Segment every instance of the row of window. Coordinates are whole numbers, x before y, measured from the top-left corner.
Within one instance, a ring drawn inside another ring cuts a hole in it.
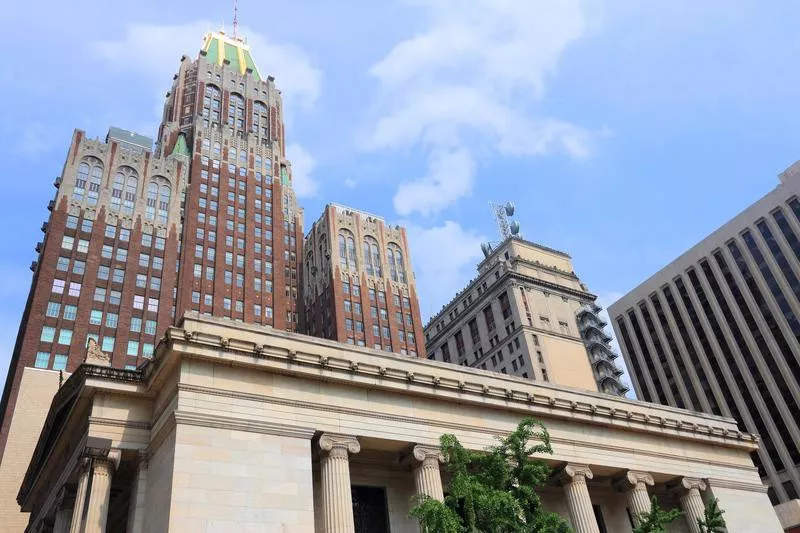
[[[241,300],[232,300],[231,298],[225,297],[223,300],[223,310],[229,310],[233,309],[237,312],[244,312],[244,302]],[[254,304],[253,309],[254,314],[256,317],[260,317],[263,311],[265,318],[273,318],[273,308],[270,306],[263,306],[260,304]],[[209,307],[213,306],[213,294],[202,294],[203,305]],[[198,291],[193,291],[191,295],[192,304],[199,305],[201,301],[201,293]]]

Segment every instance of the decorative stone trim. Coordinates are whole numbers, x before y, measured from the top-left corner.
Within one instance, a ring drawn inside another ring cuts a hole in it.
[[[748,491],[766,494],[769,488],[768,485],[739,482],[714,478],[707,478],[706,481],[708,486],[712,487],[728,488],[736,490]]]
[[[199,413],[180,411],[174,411],[174,423],[219,429],[224,429],[255,433],[298,438],[310,440],[316,431],[312,428],[292,426],[282,424],[220,416],[221,415],[208,415]]]

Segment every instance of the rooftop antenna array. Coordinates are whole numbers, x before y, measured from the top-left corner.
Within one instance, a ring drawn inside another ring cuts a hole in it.
[[[234,4],[233,28],[233,38],[236,39],[238,38],[238,0],[234,0],[233,4]]]
[[[515,206],[513,202],[508,202],[504,204],[496,204],[489,202],[490,208],[494,214],[499,233],[501,238],[499,242],[494,243],[490,242],[481,243],[481,248],[485,257],[491,255],[494,246],[497,246],[510,237],[522,237],[520,230],[520,225],[518,221],[509,219],[515,215]]]

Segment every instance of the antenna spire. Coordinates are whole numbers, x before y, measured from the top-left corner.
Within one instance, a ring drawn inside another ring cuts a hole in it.
[[[233,37],[236,38],[238,37],[238,0],[234,0],[233,4],[234,4],[233,28]]]

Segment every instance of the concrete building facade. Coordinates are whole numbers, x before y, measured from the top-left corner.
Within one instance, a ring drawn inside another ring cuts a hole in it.
[[[591,294],[574,272],[570,258],[567,254],[512,236],[500,244],[478,266],[478,276],[436,315],[425,326],[425,343],[429,359],[524,377],[528,379],[619,395],[627,390],[619,380],[620,372],[612,360],[617,356],[607,347],[603,324],[596,318],[595,295]]]
[[[731,419],[626,399],[329,341],[192,313],[177,327],[169,328],[152,361],[137,370],[114,369],[96,344],[86,352],[86,362],[58,389],[17,498],[30,517],[26,531],[141,532],[247,531],[269,533],[418,533],[420,527],[407,515],[415,493],[441,499],[447,488],[437,441],[442,433],[454,433],[468,449],[483,450],[528,415],[540,419],[549,430],[555,454],[542,458],[554,469],[550,484],[539,491],[545,508],[567,517],[576,533],[631,533],[633,518],[646,511],[654,494],[664,508],[680,508],[685,515],[670,527],[670,533],[698,532],[696,521],[709,498],[718,498],[730,533],[778,533],[782,531],[749,455],[758,445],[756,437],[739,430]]]
[[[736,418],[741,429],[761,435],[763,445],[753,456],[762,478],[769,486],[769,496],[774,505],[790,503],[800,509],[800,406],[800,232],[800,163],[796,163],[780,175],[780,185],[611,306],[610,314],[637,396],[643,400]]]
[[[425,353],[418,299],[406,232],[402,227],[389,225],[380,217],[351,208],[328,203],[322,215],[312,226],[304,239],[303,288],[303,315],[300,328],[304,333],[360,346],[366,346],[407,355],[418,356]]]

